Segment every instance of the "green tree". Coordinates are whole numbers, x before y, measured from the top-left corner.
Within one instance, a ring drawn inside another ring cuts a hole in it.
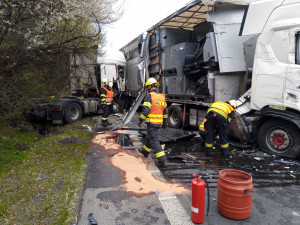
[[[105,42],[104,40],[103,27],[116,21],[121,15],[121,5],[118,0],[16,0],[0,0],[0,83],[1,87],[0,92],[0,116],[10,119],[21,118],[22,113],[30,109],[32,103],[31,99],[38,98],[49,100],[49,96],[54,96],[58,97],[70,93],[70,85],[69,74],[70,76],[69,61],[70,57],[75,54],[84,57],[94,50],[94,46],[103,46]]]

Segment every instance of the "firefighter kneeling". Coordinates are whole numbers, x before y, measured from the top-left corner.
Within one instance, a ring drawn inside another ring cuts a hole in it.
[[[200,126],[200,134],[205,141],[205,152],[207,156],[212,156],[212,152],[215,135],[217,133],[219,134],[221,151],[223,158],[227,157],[229,153],[229,142],[227,134],[230,121],[234,118],[235,112],[238,103],[234,100],[230,100],[229,102],[214,102],[210,107],[207,112],[206,117],[203,122]]]
[[[112,103],[113,97],[113,92],[109,86],[107,78],[104,78],[102,81],[102,85],[103,85],[100,89],[100,98],[101,104],[103,107],[103,115],[101,119],[102,125],[105,126],[111,125],[112,124],[108,122],[108,118],[110,113],[110,108]]]
[[[166,158],[165,153],[161,146],[159,142],[158,135],[158,130],[161,126],[166,129],[167,123],[168,113],[166,105],[165,95],[158,92],[157,88],[158,82],[153,78],[149,78],[145,85],[147,89],[148,93],[144,100],[142,112],[139,119],[138,123],[138,127],[140,127],[144,120],[147,125],[147,135],[145,143],[142,150],[139,152],[146,157],[148,157],[151,150],[154,149],[155,155],[158,161],[157,166],[162,167],[166,167]]]

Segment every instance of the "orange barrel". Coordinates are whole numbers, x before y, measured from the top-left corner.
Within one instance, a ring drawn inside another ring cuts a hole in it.
[[[220,171],[219,176],[217,190],[217,202],[218,210],[222,215],[231,219],[240,220],[246,219],[251,216],[253,188],[252,176],[246,172],[230,169]]]

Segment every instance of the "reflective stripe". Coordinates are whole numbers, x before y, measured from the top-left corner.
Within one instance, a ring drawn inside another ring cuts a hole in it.
[[[113,99],[113,93],[114,95],[113,91],[108,90],[106,87],[101,87],[100,91],[102,88],[106,91],[106,96],[105,94],[101,94],[102,97],[106,97],[106,102],[111,103]]]
[[[223,116],[223,118],[224,116],[226,120],[228,116],[223,112],[220,110],[213,108],[209,108],[211,109],[208,109],[207,113],[209,113],[211,111],[218,113],[218,114]]]
[[[225,143],[227,144],[222,144],[220,145],[222,149],[223,148],[228,148],[229,147],[229,143]]]
[[[99,96],[104,97],[106,98],[106,94],[102,94]]]
[[[234,111],[235,111],[233,107],[227,103],[221,102],[214,102],[210,107],[208,111],[206,112],[208,113],[212,110],[217,113],[221,115],[227,119],[228,118],[228,114],[229,114]]]
[[[111,105],[111,103],[109,102],[107,102],[107,105]]]
[[[149,152],[153,149],[147,147],[146,145],[143,146],[144,150],[147,150],[145,151]]]
[[[160,152],[159,152],[155,154],[156,158],[157,158],[161,157],[165,155],[165,153],[166,152],[162,151]]]
[[[149,121],[152,123],[162,123],[163,121],[163,119],[151,119],[153,118],[150,119],[149,117]]]
[[[108,118],[102,117],[102,120],[108,120]]]
[[[150,122],[150,120],[151,119],[147,118],[146,117],[145,122]]]
[[[156,101],[155,100],[154,105],[158,105],[163,106],[165,105],[165,102],[160,101]]]
[[[205,142],[205,147],[213,147],[213,142],[212,144],[206,143]]]
[[[165,101],[165,95],[163,94],[159,94],[154,92],[150,92],[152,102],[151,111],[149,115],[149,121],[151,124],[155,124],[162,125],[163,123],[163,112],[166,104]]]
[[[230,123],[231,122],[231,118],[229,116],[228,118],[228,122]]]
[[[140,118],[142,118],[144,121],[147,117],[142,114],[141,113]]]
[[[168,114],[164,114],[163,117],[164,118],[168,118]]]
[[[151,109],[152,104],[149,102],[144,102],[142,106],[146,106],[150,108]]]
[[[218,135],[214,138],[219,139],[220,139],[219,135]]]
[[[162,119],[163,115],[149,114],[149,117],[161,117]]]
[[[199,130],[205,131],[204,125],[207,120],[206,117],[201,124],[200,123]]]

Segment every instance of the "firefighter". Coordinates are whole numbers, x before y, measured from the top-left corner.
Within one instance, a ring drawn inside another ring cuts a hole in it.
[[[204,129],[201,130],[206,132],[205,143],[205,152],[207,156],[212,156],[212,151],[215,134],[218,133],[220,138],[219,142],[220,142],[221,151],[223,158],[227,157],[229,153],[229,142],[227,134],[228,132],[228,125],[234,116],[237,105],[237,103],[235,100],[231,100],[227,102],[214,102],[210,107],[207,112],[206,118],[204,123]],[[203,127],[200,124],[200,129]]]
[[[143,149],[139,150],[142,155],[147,158],[151,150],[153,149],[158,162],[157,163],[157,167],[166,167],[166,158],[165,153],[160,144],[158,137],[158,130],[160,127],[167,128],[167,123],[168,113],[166,105],[165,96],[164,94],[160,94],[157,89],[158,82],[153,78],[149,78],[145,85],[148,93],[144,99],[144,102],[142,106],[142,112],[139,119],[138,124],[139,128],[144,121],[147,125],[147,134]]]
[[[109,123],[108,119],[110,112],[110,108],[112,103],[113,97],[113,92],[110,87],[108,82],[107,78],[104,78],[102,81],[102,86],[100,89],[100,98],[101,104],[103,107],[103,115],[101,119],[102,125],[105,126],[111,125],[111,123]]]

